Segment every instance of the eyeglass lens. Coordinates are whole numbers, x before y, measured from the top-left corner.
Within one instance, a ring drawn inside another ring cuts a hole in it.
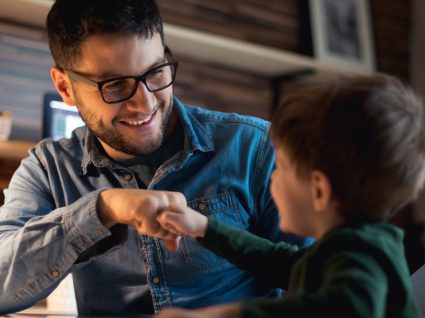
[[[158,68],[155,68],[146,73],[142,76],[138,77],[128,77],[104,82],[101,89],[102,96],[106,102],[112,103],[128,99],[134,95],[137,89],[139,81],[143,82],[147,89],[151,92],[155,92],[170,86],[174,80],[176,68],[176,64],[169,64]]]

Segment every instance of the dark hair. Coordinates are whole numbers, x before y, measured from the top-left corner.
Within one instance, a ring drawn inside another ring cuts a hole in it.
[[[412,201],[417,195],[422,186],[425,176],[425,142],[423,104],[413,92],[394,77],[379,75],[346,77],[323,81],[319,80],[302,87],[287,96],[273,117],[271,136],[276,146],[284,146],[300,175],[306,175],[316,169],[326,174],[330,181],[334,198],[338,203],[339,209],[348,219],[359,220],[386,220],[406,204]]]
[[[109,34],[137,35],[147,38],[151,38],[155,32],[159,33],[164,44],[163,25],[158,6],[154,0],[56,0],[49,13],[46,21],[49,43],[52,55],[57,66],[64,68],[69,68],[77,63],[81,53],[80,49],[83,41],[92,35]]]

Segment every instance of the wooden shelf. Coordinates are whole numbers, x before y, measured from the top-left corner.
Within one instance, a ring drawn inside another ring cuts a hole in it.
[[[309,70],[319,73],[364,73],[365,71],[344,68],[340,66],[321,63],[311,57],[289,52],[266,46],[217,35],[164,22],[165,41],[176,54],[189,57],[201,61],[229,67],[254,73],[260,75],[271,77],[280,77]],[[0,1],[0,18],[45,29],[45,19],[53,1],[41,0],[15,0],[11,1]],[[26,14],[31,11],[31,15]]]
[[[28,151],[31,147],[35,146],[35,143],[26,141],[21,141],[18,140],[14,141],[0,141],[0,160],[10,160],[19,161],[28,155]]]
[[[169,45],[173,52],[202,61],[254,73],[260,75],[273,78],[303,72],[307,70],[325,74],[367,73],[367,71],[358,69],[346,68],[333,64],[323,64],[311,57],[299,54],[281,50],[267,46],[229,38],[209,33],[175,25],[164,23],[165,42]]]

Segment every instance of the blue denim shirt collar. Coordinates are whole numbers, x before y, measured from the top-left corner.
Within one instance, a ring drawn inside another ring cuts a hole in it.
[[[173,109],[176,113],[184,130],[185,138],[182,164],[192,154],[196,151],[207,152],[214,151],[214,143],[211,137],[198,119],[189,113],[187,111],[185,107],[180,100],[174,97]],[[105,167],[114,165],[111,160],[103,151],[99,146],[99,143],[97,139],[90,130],[85,129],[85,135],[81,136],[80,139],[85,141],[83,146],[84,152],[81,167],[82,171],[82,175],[86,175],[90,164],[92,164],[96,167]]]

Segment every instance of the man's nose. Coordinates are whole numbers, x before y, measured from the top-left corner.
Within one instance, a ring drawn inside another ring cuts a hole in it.
[[[144,112],[148,113],[154,109],[157,103],[157,99],[154,93],[150,92],[147,88],[145,84],[139,80],[138,85],[135,94],[129,99],[128,104],[129,109],[135,109],[139,110],[141,109],[145,109]]]

